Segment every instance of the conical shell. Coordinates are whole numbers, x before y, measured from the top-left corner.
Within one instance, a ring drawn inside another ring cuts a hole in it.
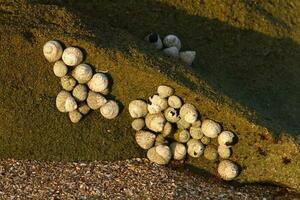
[[[138,119],[134,119],[131,124],[131,125],[134,130],[138,131],[143,129],[145,125],[145,122],[143,118],[136,118]]]
[[[235,137],[234,133],[233,133],[229,131],[224,131],[220,133],[218,137],[218,143],[221,145],[225,145],[230,146],[234,141],[234,137]]]
[[[75,66],[80,64],[83,60],[83,54],[81,50],[79,48],[75,47],[69,47],[64,50],[62,55],[62,59],[65,64],[69,66]]]
[[[77,101],[82,101],[86,100],[86,99],[88,95],[88,90],[86,86],[86,85],[85,85],[80,84],[76,85],[72,92],[72,94]]]
[[[64,90],[68,91],[72,91],[76,85],[76,80],[70,76],[68,75],[66,75],[62,77],[61,80],[61,85]]]
[[[62,46],[58,41],[52,40],[45,43],[45,45],[43,47],[43,53],[48,62],[53,62],[57,61],[62,58],[63,50]]]
[[[140,147],[144,149],[148,149],[150,148],[154,145],[155,139],[156,138],[155,134],[152,133],[148,131],[140,130],[141,131],[137,131],[135,137],[137,143]]]
[[[177,48],[175,47],[171,47],[163,49],[163,52],[168,56],[174,58],[178,58],[179,54],[179,52]]]
[[[219,164],[217,169],[218,173],[222,179],[229,181],[232,180],[238,176],[239,172],[239,167],[233,162],[229,160],[222,160]]]
[[[77,123],[81,120],[82,116],[82,115],[79,111],[75,110],[70,112],[69,113],[69,117],[72,123]]]
[[[72,95],[68,92],[64,90],[60,91],[62,92],[59,92],[56,98],[56,105],[57,109],[61,112],[67,112],[65,108],[66,99],[69,97],[72,97]]]
[[[93,75],[93,76],[87,84],[90,89],[95,92],[101,92],[107,89],[108,87],[109,82],[108,79],[107,75],[106,75],[103,73],[97,73]]]
[[[203,153],[205,148],[203,144],[198,140],[194,139],[190,139],[187,144],[188,148],[187,149],[188,154],[192,157],[200,157]]]
[[[72,97],[68,97],[66,100],[65,104],[65,108],[66,112],[70,112],[76,110],[78,106],[77,105],[76,100]]]
[[[182,144],[177,142],[173,142],[170,146],[171,151],[174,159],[177,160],[183,160],[185,157],[187,153],[187,151],[185,145]]]
[[[81,64],[75,67],[75,68],[72,72],[72,76],[76,79],[78,83],[83,84],[87,83],[92,77],[93,76],[93,72],[91,67],[87,64],[83,63],[84,64]]]
[[[179,121],[180,119],[179,115],[177,110],[171,107],[167,108],[164,112],[164,115],[167,121],[172,122],[170,123],[175,123]]]
[[[164,126],[166,121],[164,117],[161,113],[157,113],[159,114],[147,114],[145,120],[146,126],[151,130],[155,132],[159,132],[163,131]]]
[[[171,159],[172,155],[171,151],[169,147],[165,145],[157,145],[159,146],[152,147],[152,148],[148,150],[147,155],[148,159],[152,162],[163,165],[168,164]]]
[[[190,123],[194,123],[197,119],[198,117],[198,113],[196,107],[191,104],[184,104],[180,109],[180,117],[184,119],[186,122]]]
[[[175,35],[167,35],[163,40],[163,44],[167,47],[176,47],[178,51],[181,49],[181,42],[179,38]]]
[[[68,69],[66,65],[65,65],[63,61],[59,60],[60,61],[56,61],[53,67],[53,71],[55,75],[55,76],[60,77],[60,78],[64,76],[68,73]]]
[[[109,100],[107,103],[100,107],[100,112],[104,118],[108,119],[112,119],[116,117],[119,113],[119,107],[117,103],[118,102],[112,101],[114,100]]]
[[[196,52],[194,51],[182,51],[184,52],[180,52],[179,55],[180,59],[185,63],[190,66],[193,62],[196,56]]]
[[[174,139],[179,142],[184,143],[188,142],[190,138],[190,133],[186,130],[178,130],[174,135]]]
[[[177,96],[173,95],[168,98],[168,102],[169,106],[174,108],[177,109],[181,108],[182,104],[182,100]]]
[[[98,93],[91,91],[89,91],[87,99],[87,104],[90,108],[94,110],[98,109],[102,106],[107,103],[107,102],[106,98],[102,95]]]
[[[212,120],[208,119],[207,119],[203,121],[202,124],[201,128],[205,136],[209,137],[210,138],[214,138],[218,137],[219,133],[220,135],[221,130],[221,126],[216,122]]]
[[[160,85],[157,90],[158,95],[162,98],[166,98],[174,94],[174,89],[172,87],[164,85]]]
[[[134,100],[130,102],[129,105],[128,109],[130,114],[132,118],[140,118],[146,116],[148,112],[147,107],[147,103],[145,101],[141,100]]]

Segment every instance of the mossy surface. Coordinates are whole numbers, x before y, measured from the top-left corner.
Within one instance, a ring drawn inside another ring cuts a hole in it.
[[[300,87],[299,70],[300,56],[299,15],[297,11],[300,7],[297,1],[291,1],[283,5],[281,1],[264,2],[250,1],[220,1],[213,3],[202,1],[90,1],[84,4],[77,1],[17,1],[0,4],[1,15],[0,36],[0,113],[2,117],[0,125],[0,158],[52,160],[116,160],[146,155],[134,142],[134,132],[130,126],[132,120],[127,110],[127,106],[131,100],[139,98],[145,99],[155,93],[158,84],[166,84],[175,88],[177,94],[187,102],[193,103],[200,111],[202,119],[211,118],[221,123],[222,128],[236,132],[240,140],[233,148],[233,159],[241,166],[242,172],[237,180],[241,182],[269,182],[281,184],[300,191],[300,157],[299,148],[295,142],[300,132],[298,121],[300,114],[299,95]],[[58,112],[55,106],[55,98],[61,89],[58,78],[54,76],[51,63],[47,62],[42,54],[42,44],[51,39],[58,39],[67,46],[74,45],[85,50],[86,62],[92,65],[95,70],[108,70],[113,80],[111,98],[116,99],[122,106],[122,111],[119,117],[113,120],[104,119],[98,110],[92,112],[77,124],[72,124],[66,114]],[[197,50],[197,59],[191,69],[180,63],[169,59],[142,40],[148,31],[156,31],[163,35],[174,33],[181,37],[184,49]],[[188,161],[194,166],[215,173],[216,163],[207,161],[202,157]]]

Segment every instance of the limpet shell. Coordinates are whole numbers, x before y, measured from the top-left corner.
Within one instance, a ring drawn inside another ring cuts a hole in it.
[[[67,91],[72,91],[74,88],[76,84],[76,80],[72,77],[68,75],[64,75],[66,76],[61,77],[61,84],[63,89]]]
[[[134,130],[138,131],[143,129],[145,125],[145,122],[143,118],[136,118],[138,119],[134,119],[131,124],[131,125]]]
[[[160,97],[162,98],[166,98],[174,94],[174,89],[172,87],[164,85],[159,85],[161,86],[158,86],[157,92]]]
[[[67,98],[65,102],[65,108],[66,112],[70,112],[76,110],[78,106],[75,99],[71,96]]]
[[[184,119],[185,121],[189,123],[193,123],[197,120],[198,116],[198,113],[196,107],[191,104],[186,103],[186,104],[183,105],[180,109],[180,117]]]
[[[43,53],[48,62],[53,62],[57,61],[62,57],[63,51],[62,45],[57,41],[53,40],[46,42],[44,46],[43,47]]]
[[[156,138],[155,134],[152,133],[148,131],[140,130],[141,131],[137,131],[135,137],[137,143],[141,148],[145,149],[145,150],[150,148],[154,145],[155,139]]]
[[[179,52],[177,48],[175,47],[171,47],[163,49],[163,52],[168,56],[174,58],[178,58],[179,54]]]
[[[169,97],[168,100],[168,104],[169,106],[174,108],[177,109],[181,108],[182,104],[182,100],[177,96],[175,95],[173,95]]]
[[[148,150],[147,155],[148,159],[152,162],[153,162],[157,164],[163,165],[168,164],[171,159],[172,155],[171,151],[169,147],[165,145],[159,145],[154,147],[153,147]]]
[[[114,100],[109,100],[107,103],[100,107],[100,112],[104,118],[108,119],[112,119],[118,116],[119,112],[119,107],[117,103],[118,102],[112,101]]]
[[[164,111],[167,107],[168,109],[168,104],[167,99],[160,97],[162,96],[156,95],[151,96],[153,97],[149,97],[149,101],[150,101],[152,105],[155,105],[159,106],[160,110],[160,111]]]
[[[201,128],[205,136],[212,138],[214,138],[218,137],[218,136],[221,132],[221,126],[216,122],[212,120],[208,119],[207,119],[202,122]]]
[[[145,118],[145,122],[147,127],[151,130],[155,132],[159,132],[163,131],[164,126],[166,121],[164,117],[161,113],[157,113],[159,114],[147,114]]]
[[[62,54],[62,59],[65,64],[69,66],[75,66],[79,64],[83,61],[83,54],[81,50],[79,48],[75,47],[69,47],[65,49]]]
[[[69,97],[72,97],[72,95],[68,92],[64,90],[63,90],[59,92],[56,98],[56,105],[57,109],[61,112],[67,112],[65,108],[66,99]]]
[[[75,110],[70,112],[69,113],[69,117],[72,123],[77,123],[81,120],[82,116],[82,115],[79,111]]]
[[[80,84],[76,85],[72,92],[72,94],[77,101],[82,101],[86,100],[86,99],[88,95],[88,90],[86,86],[86,85],[85,85]]]
[[[145,101],[141,100],[134,100],[130,102],[128,108],[130,114],[132,118],[140,118],[146,116],[148,112],[147,107],[147,103]]]
[[[93,76],[93,72],[92,69],[88,64],[82,63],[75,67],[75,68],[72,72],[72,76],[76,79],[78,83],[83,84],[87,83],[92,77]]]
[[[163,40],[163,44],[167,47],[177,47],[175,48],[179,51],[181,48],[181,42],[179,38],[175,35],[169,34],[171,35],[167,35]]]
[[[229,160],[223,160],[219,163],[217,171],[221,178],[227,181],[228,181],[232,180],[238,176],[239,172],[239,167],[233,162]]]
[[[95,110],[98,109],[102,106],[107,103],[107,101],[105,97],[99,93],[93,92],[94,91],[89,91],[88,96],[86,102],[87,100],[87,104],[91,109]]]
[[[109,81],[107,75],[106,75],[103,73],[97,73],[95,74],[94,74],[90,80],[89,80],[87,84],[90,89],[91,90],[95,92],[101,92],[107,89],[108,87]]]
[[[234,142],[234,137],[235,137],[234,133],[233,133],[229,131],[224,131],[220,133],[218,137],[218,143],[221,145],[225,145],[229,146],[233,144],[232,143]]]
[[[173,142],[170,146],[171,151],[174,159],[177,160],[183,160],[185,157],[187,153],[187,151],[185,145],[182,144],[177,142]]]
[[[64,76],[68,73],[68,69],[66,65],[65,65],[63,61],[59,60],[60,61],[56,61],[53,67],[53,71],[55,75],[55,76],[60,77],[60,78]]]
[[[182,51],[184,52],[180,52],[179,55],[180,59],[185,63],[190,66],[193,62],[196,56],[196,52],[194,51]]]
[[[199,140],[195,139],[190,139],[187,143],[187,151],[190,156],[196,158],[196,157],[200,157],[203,153],[205,148],[204,146]]]

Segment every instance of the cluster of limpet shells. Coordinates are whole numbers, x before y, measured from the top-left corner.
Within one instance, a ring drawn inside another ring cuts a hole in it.
[[[118,103],[112,100],[108,100],[105,96],[109,94],[109,80],[106,73],[94,73],[90,65],[83,63],[84,59],[82,51],[76,47],[68,47],[64,49],[60,42],[53,40],[49,40],[43,47],[43,54],[48,61],[52,63],[54,62],[53,71],[56,76],[60,78],[62,89],[58,94],[56,98],[56,106],[59,111],[64,113],[68,113],[71,122],[76,123],[80,121],[84,115],[88,114],[90,110],[100,109],[102,116],[108,119],[113,119],[119,114],[119,108]]]
[[[157,89],[157,94],[152,96],[146,101],[139,99],[131,101],[128,107],[129,113],[133,119],[131,126],[136,131],[135,138],[137,143],[142,149],[147,150],[147,156],[149,160],[155,163],[164,165],[169,163],[173,157],[174,160],[184,160],[188,156],[197,158],[202,155],[207,159],[213,161],[221,160],[218,167],[218,173],[221,178],[225,180],[231,180],[238,176],[239,172],[238,166],[232,161],[228,160],[232,153],[231,147],[234,143],[236,135],[230,131],[222,131],[221,125],[210,119],[206,119],[201,122],[199,118],[199,113],[195,106],[189,103],[184,103],[180,97],[176,95],[174,89],[165,85],[160,85]],[[218,140],[218,147],[210,142],[214,139]]]
[[[196,56],[196,51],[190,51],[192,50],[184,51],[180,51],[182,46],[180,39],[175,35],[172,34],[166,35],[162,41],[159,35],[159,34],[153,32],[153,33],[148,34],[145,38],[145,40],[151,43],[158,49],[163,49],[163,51],[166,55],[175,59],[179,59],[178,58],[189,66],[192,64]]]

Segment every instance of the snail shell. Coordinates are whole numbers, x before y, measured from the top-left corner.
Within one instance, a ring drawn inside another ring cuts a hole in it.
[[[69,66],[75,66],[80,64],[83,60],[83,54],[81,50],[79,48],[75,47],[69,47],[64,50],[62,55],[62,59],[65,64]]]
[[[191,124],[187,122],[186,121],[185,119],[181,118],[180,120],[176,122],[178,128],[181,129],[189,129],[191,126]]]
[[[201,142],[205,145],[206,145],[210,144],[211,140],[211,138],[204,136],[201,138]]]
[[[176,109],[178,109],[182,106],[182,102],[181,99],[177,96],[173,95],[172,97],[171,95],[168,99],[168,104],[171,108],[172,107]]]
[[[147,107],[147,103],[145,101],[141,100],[134,100],[130,102],[129,105],[128,110],[129,108],[129,112],[132,118],[140,118],[146,116],[148,112]]]
[[[184,119],[186,122],[190,123],[194,123],[197,119],[198,117],[198,113],[196,107],[191,104],[184,104],[180,109],[180,117]]]
[[[182,144],[177,142],[173,142],[170,146],[171,151],[174,159],[177,160],[183,160],[185,158],[187,151],[185,145]]]
[[[137,143],[141,148],[145,149],[145,150],[150,148],[154,145],[155,139],[156,138],[155,134],[152,133],[148,131],[139,130],[141,131],[137,131],[135,137]]]
[[[108,88],[108,85],[109,83],[107,75],[106,75],[103,73],[96,73],[96,75],[95,73],[87,84],[90,89],[95,92],[101,92]]]
[[[184,52],[180,52],[179,55],[180,59],[185,63],[190,66],[193,62],[196,56],[196,52],[194,51],[182,51]]]
[[[225,145],[229,146],[233,143],[235,135],[233,135],[235,134],[229,131],[224,131],[220,133],[218,137],[218,143],[221,145]]]
[[[76,110],[78,106],[77,105],[76,100],[71,96],[67,98],[65,102],[65,108],[66,112],[70,112]]]
[[[204,157],[208,160],[212,161],[217,159],[218,157],[218,153],[217,149],[215,145],[207,145],[204,151]]]
[[[178,51],[181,49],[181,42],[179,38],[175,35],[174,35],[170,34],[172,35],[167,35],[163,40],[163,44],[167,47],[176,47]]]
[[[180,119],[179,115],[178,114],[177,110],[173,109],[175,108],[170,107],[168,108],[164,111],[164,115],[167,121],[172,122],[170,123],[175,123],[179,121]]]
[[[166,48],[162,51],[168,56],[174,58],[178,58],[179,54],[179,52],[177,48],[175,47],[168,47],[170,48]]]
[[[169,147],[165,145],[159,145],[154,147],[153,147],[148,150],[147,155],[148,159],[152,162],[163,165],[168,164],[171,159],[172,155],[171,151]]]
[[[109,100],[107,103],[100,107],[100,112],[104,118],[108,119],[112,119],[116,117],[119,113],[119,107],[117,103],[118,102],[112,101],[114,100]]]
[[[174,89],[168,86],[164,85],[160,85],[157,90],[158,95],[162,98],[166,98],[174,94]]]
[[[172,124],[170,122],[166,122],[163,129],[162,133],[163,137],[165,137],[169,136],[172,132]]]
[[[82,116],[82,115],[79,111],[75,110],[70,112],[69,113],[69,117],[72,123],[77,123],[81,120]]]
[[[203,121],[202,124],[201,128],[205,136],[209,137],[210,138],[214,138],[218,137],[219,133],[220,135],[221,130],[221,126],[216,122],[212,120],[208,119],[207,119]]]
[[[85,115],[89,113],[90,109],[90,107],[86,104],[81,104],[83,105],[79,106],[78,110],[81,114]]]
[[[161,111],[165,110],[168,106],[168,104],[167,99],[163,98],[158,95],[154,95],[151,97],[149,97],[149,101],[150,101],[152,105],[156,105],[160,108],[160,112]]]
[[[99,108],[105,104],[107,103],[107,101],[105,97],[98,93],[92,92],[94,91],[89,91],[88,96],[86,102],[87,100],[87,104],[91,109],[95,110]]]
[[[53,71],[56,76],[61,78],[62,77],[66,75],[68,71],[68,69],[66,65],[65,65],[63,61],[59,60],[60,61],[56,61],[53,67]]]
[[[88,90],[86,86],[86,85],[85,85],[80,84],[76,85],[72,92],[72,94],[76,100],[80,101],[84,101],[87,98],[88,94]]]
[[[199,127],[192,127],[194,126],[190,127],[189,131],[191,135],[192,138],[197,139],[201,139],[204,135],[201,128]]]
[[[83,63],[84,64],[81,64],[75,67],[75,68],[72,72],[72,76],[76,79],[78,83],[83,84],[87,83],[92,77],[93,76],[93,72],[91,67],[87,64]]]
[[[239,172],[239,167],[233,162],[229,160],[223,160],[219,163],[217,171],[221,178],[227,181],[228,181],[232,180],[238,176]]]
[[[143,118],[138,118],[134,120],[133,120],[131,124],[132,128],[137,131],[142,130],[144,128],[145,124],[145,122]]]
[[[178,130],[174,135],[174,139],[179,142],[184,143],[188,142],[190,138],[190,133],[186,130]]]
[[[148,104],[147,107],[149,113],[152,114],[160,113],[161,111],[161,109],[159,105],[153,104]]]
[[[205,148],[204,146],[199,140],[195,139],[190,139],[187,144],[187,151],[190,156],[196,158],[196,157],[200,157],[203,153]]]
[[[53,40],[46,42],[45,45],[43,47],[43,53],[48,62],[53,62],[57,61],[62,57],[63,51],[62,45],[57,41]]]
[[[64,90],[60,91],[62,92],[59,92],[56,98],[56,105],[57,109],[61,112],[67,112],[65,108],[66,99],[69,97],[72,97],[72,95],[68,92]]]
[[[157,113],[159,114],[147,114],[145,118],[145,122],[147,127],[151,130],[155,132],[162,132],[166,121],[164,117],[161,113]]]
[[[61,84],[63,89],[67,91],[72,91],[74,88],[76,84],[76,80],[70,76],[68,75],[64,75],[66,76],[61,77]]]
[[[158,49],[162,49],[163,45],[160,37],[159,34],[155,33],[151,33],[145,37],[145,40],[153,44],[154,44],[154,46]]]
[[[219,145],[218,148],[218,153],[221,158],[226,159],[230,157],[232,153],[231,147],[230,147],[223,145]]]

